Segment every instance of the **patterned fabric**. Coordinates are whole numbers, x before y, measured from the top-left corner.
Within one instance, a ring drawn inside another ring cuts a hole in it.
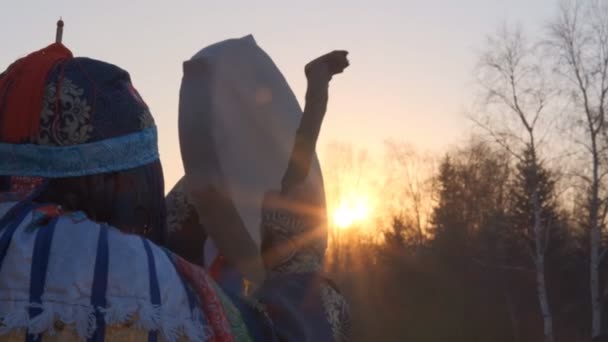
[[[40,118],[40,132],[31,142],[39,145],[56,146],[76,145],[109,139],[138,132],[155,126],[148,107],[131,83],[129,74],[115,65],[84,57],[76,57],[68,60],[55,66],[48,75]],[[151,150],[156,150],[156,146],[150,146]]]
[[[212,281],[207,275],[204,270],[193,265],[175,255],[173,261],[177,270],[180,274],[194,289],[198,297],[200,302],[204,304],[202,308],[209,324],[213,335],[210,337],[209,341],[216,342],[230,342],[235,340],[232,334],[230,322],[222,305],[222,303],[215,290],[211,285]]]
[[[144,130],[115,138],[90,143],[60,147],[42,146],[31,144],[12,144],[0,143],[0,158],[3,162],[0,166],[0,175],[14,175],[51,178],[72,177],[111,172],[129,169],[152,163],[160,158],[156,149],[157,139],[156,128],[152,127]],[[86,137],[86,132],[82,134],[79,138]]]
[[[243,319],[249,334],[254,341],[275,342],[279,342],[273,323],[268,314],[264,305],[259,302],[254,298],[227,292],[226,294],[239,312],[239,314]]]
[[[252,339],[248,332],[246,325],[241,314],[235,306],[235,305],[231,300],[215,282],[211,282],[212,285],[218,296],[227,315],[227,317],[230,323],[232,333],[234,336],[236,341],[251,342]]]
[[[321,297],[326,314],[332,329],[333,337],[335,342],[343,342],[350,341],[351,319],[348,304],[343,296],[338,292],[336,288],[327,282],[321,283]]]
[[[296,273],[319,272],[322,268],[323,260],[325,252],[325,244],[323,237],[315,227],[310,225],[310,220],[303,219],[285,210],[263,208],[262,230],[263,238],[263,250],[281,249],[281,257],[273,268],[273,272],[283,274]]]
[[[91,123],[91,104],[87,98],[83,96],[85,90],[77,85],[68,78],[64,78],[58,93],[56,83],[50,83],[46,85],[41,116],[41,128],[36,141],[39,145],[60,145],[58,146],[83,144],[90,140],[90,135],[93,131],[93,127]],[[57,99],[63,104],[61,110],[57,110]]]
[[[192,305],[190,295],[165,251],[135,235],[125,234],[112,227],[91,222],[83,213],[67,213],[54,204],[40,205],[25,201],[18,203],[0,203],[0,341],[9,335],[24,331],[33,339],[40,334],[48,335],[58,331],[68,331],[81,339],[103,336],[109,341],[111,336],[142,336],[137,331],[144,332],[147,340],[155,336],[166,341],[204,341],[214,332],[197,304],[204,308],[210,303],[203,300]],[[206,278],[200,278],[196,285],[211,289],[207,296],[217,296]],[[223,310],[216,303],[215,310]],[[122,330],[119,335],[112,328]]]
[[[293,199],[271,192],[266,195],[262,212],[262,231],[263,237],[262,250],[268,255],[267,264],[271,269],[268,281],[260,289],[256,295],[265,306],[274,322],[279,336],[288,341],[315,341],[319,340],[340,342],[349,340],[348,334],[350,315],[348,304],[332,283],[321,276],[326,244],[324,222],[314,215],[298,208],[307,207],[301,202],[293,203]]]
[[[198,216],[194,207],[184,192],[183,185],[183,178],[181,178],[166,197],[168,228],[169,233],[176,233],[190,227],[186,223],[198,224]]]
[[[207,233],[200,223],[198,214],[195,208],[183,190],[183,177],[176,184],[166,197],[168,236],[168,247],[173,251],[190,262],[204,266],[203,253],[203,247],[207,238]]]
[[[265,207],[262,211],[262,223],[263,249],[271,249],[278,246],[282,247],[284,258],[272,271],[279,273],[292,273],[321,271],[326,247],[324,231],[322,227],[314,226],[319,223],[316,218],[305,215],[295,215],[292,211]],[[196,210],[184,192],[182,177],[166,197],[169,232],[169,237],[171,248],[191,262],[199,262],[203,252],[203,244],[207,237],[204,227],[200,224]]]

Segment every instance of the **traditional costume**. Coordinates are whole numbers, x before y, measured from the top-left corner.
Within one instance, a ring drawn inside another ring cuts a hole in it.
[[[202,269],[193,266],[159,246],[164,244],[166,223],[162,171],[158,157],[156,127],[147,107],[133,86],[127,72],[111,64],[87,58],[74,58],[69,50],[60,44],[54,44],[14,62],[0,77],[0,176],[2,183],[0,198],[0,338],[23,341],[88,339],[98,341],[104,340],[229,341],[249,339],[236,310]]]

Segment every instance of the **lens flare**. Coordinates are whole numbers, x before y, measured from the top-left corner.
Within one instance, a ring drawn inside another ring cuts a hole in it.
[[[366,220],[370,215],[370,207],[368,202],[365,198],[361,197],[356,197],[349,200],[342,201],[339,207],[335,210],[333,215],[334,223],[338,228],[347,228]]]

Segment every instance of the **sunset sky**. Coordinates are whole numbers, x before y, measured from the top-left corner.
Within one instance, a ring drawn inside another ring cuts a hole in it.
[[[289,81],[299,99],[303,99],[305,84],[303,65],[313,58],[334,49],[350,50],[351,69],[333,81],[328,112],[319,145],[321,156],[325,147],[332,141],[347,142],[373,151],[379,151],[385,138],[393,138],[408,142],[423,150],[440,151],[463,137],[471,125],[463,113],[473,100],[474,88],[472,73],[478,50],[483,46],[484,38],[504,22],[519,23],[528,31],[538,30],[552,14],[556,0],[459,0],[337,1],[106,1],[89,2],[56,0],[32,2],[0,0],[2,14],[0,68],[4,69],[15,59],[53,42],[56,19],[62,16],[66,23],[64,42],[76,55],[96,58],[119,65],[130,72],[135,85],[151,108],[159,126],[161,158],[165,169],[167,190],[171,188],[182,173],[177,133],[177,108],[182,62],[204,47],[220,40],[253,34],[259,45],[269,53]]]

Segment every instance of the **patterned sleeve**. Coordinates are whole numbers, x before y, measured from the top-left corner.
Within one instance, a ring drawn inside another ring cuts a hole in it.
[[[298,215],[299,210],[291,210],[270,205],[263,208],[262,230],[263,242],[262,249],[266,256],[266,263],[269,270],[269,276],[256,295],[257,299],[263,304],[273,322],[280,339],[290,341],[349,341],[350,314],[347,302],[334,284],[322,275],[323,261],[326,243],[325,229],[318,227],[321,223],[307,215]]]
[[[323,276],[323,265],[326,246],[326,238],[324,220],[313,217],[293,208],[284,208],[268,205],[266,200],[262,212],[262,249],[267,260],[268,277],[262,286],[250,298],[232,297],[232,302],[246,301],[248,305],[242,304],[238,307],[248,324],[250,331],[262,329],[265,324],[269,324],[259,317],[269,317],[272,332],[279,340],[294,341],[349,341],[350,315],[348,303],[333,282]],[[181,179],[167,196],[167,206],[169,237],[169,243],[172,250],[190,261],[199,262],[206,234],[199,222],[196,211],[183,191]],[[260,340],[269,340],[268,334],[257,333],[253,336],[266,336]],[[252,304],[256,310],[251,309]]]
[[[178,181],[174,187],[166,197],[167,212],[168,244],[169,249],[190,262],[200,265],[202,265],[203,248],[207,235],[204,227],[200,224],[199,217],[195,208],[186,195],[183,188],[184,179],[183,178]]]

